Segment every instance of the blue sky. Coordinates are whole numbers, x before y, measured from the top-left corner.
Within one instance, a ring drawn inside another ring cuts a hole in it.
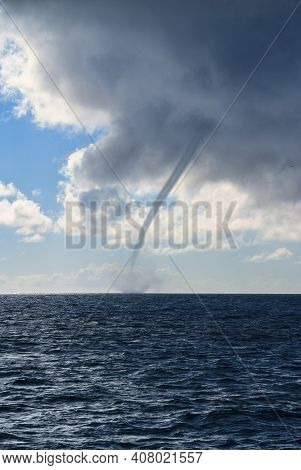
[[[40,189],[41,193],[38,198],[40,203],[46,211],[53,211],[57,210],[56,199],[58,188],[58,173],[70,153],[78,147],[84,146],[87,142],[87,137],[81,133],[64,132],[58,129],[44,128],[40,128],[32,122],[29,116],[16,119],[13,115],[13,109],[14,103],[6,99],[0,101],[1,124],[0,129],[1,148],[0,171],[2,181],[13,181],[16,186],[23,192],[29,196],[34,189]]]

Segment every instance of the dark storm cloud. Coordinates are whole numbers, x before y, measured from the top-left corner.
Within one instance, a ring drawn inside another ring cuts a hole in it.
[[[36,1],[7,1],[8,6],[30,40],[55,80],[72,103],[109,112],[111,116],[110,135],[103,143],[105,152],[122,178],[127,181],[158,177],[173,170],[190,141],[199,133],[201,144],[213,128],[296,4],[292,0],[240,1],[134,1]],[[280,200],[299,200],[301,195],[300,183],[301,165],[300,145],[301,7],[276,43],[220,129],[188,178],[197,187],[204,181],[227,179],[248,189],[259,199]],[[95,149],[89,148],[77,169],[79,175],[93,186],[115,182],[113,176]]]

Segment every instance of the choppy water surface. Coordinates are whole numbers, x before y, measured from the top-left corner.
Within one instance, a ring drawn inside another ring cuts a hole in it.
[[[213,318],[194,295],[113,295],[0,296],[1,359],[0,364],[0,448],[5,449],[58,449],[160,448],[177,449],[285,449],[300,447],[300,316],[301,296],[212,295],[202,296]],[[221,330],[231,343],[234,351],[230,347]]]

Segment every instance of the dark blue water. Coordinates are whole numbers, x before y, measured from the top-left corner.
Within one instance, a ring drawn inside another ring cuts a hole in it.
[[[207,311],[197,297],[188,295],[113,295],[0,296],[1,341],[0,380],[0,449],[107,449],[111,448],[226,449],[293,449],[300,447],[300,365],[300,318],[301,296],[211,295],[202,297],[211,314]]]

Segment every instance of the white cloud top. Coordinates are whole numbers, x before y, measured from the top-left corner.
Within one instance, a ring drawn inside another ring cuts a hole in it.
[[[284,248],[279,248],[274,251],[270,253],[266,252],[262,253],[249,257],[246,261],[255,263],[273,261],[278,261],[285,260],[293,256],[293,254],[288,248],[282,247]]]
[[[49,232],[52,228],[52,220],[42,212],[39,205],[28,198],[18,190],[15,187],[12,183],[6,184],[0,181],[0,226],[14,228],[16,229],[16,233],[25,237],[22,241],[29,242],[37,242],[43,240],[42,233]]]

